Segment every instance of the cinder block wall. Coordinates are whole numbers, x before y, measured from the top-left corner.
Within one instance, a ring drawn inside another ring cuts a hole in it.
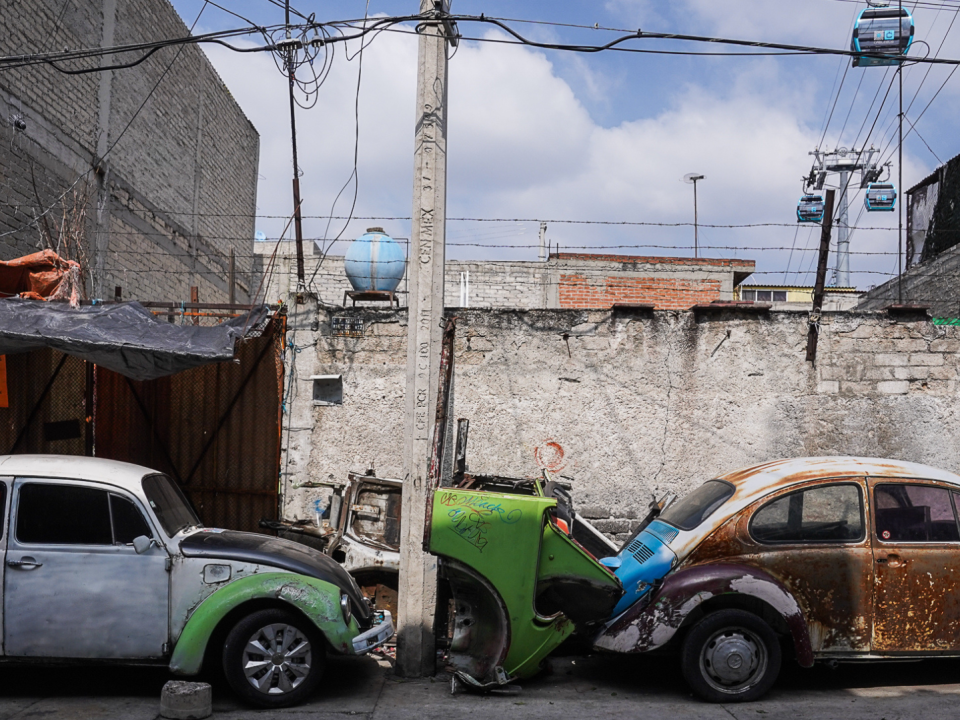
[[[861,299],[858,305],[858,310],[868,311],[879,310],[891,304],[916,304],[928,306],[933,316],[940,318],[960,318],[960,294],[957,289],[960,284],[960,247],[951,247],[936,257],[906,271],[901,279],[894,278],[868,291]]]
[[[462,282],[467,290],[467,307],[525,309],[567,308],[588,309],[609,307],[617,303],[652,304],[661,309],[688,309],[696,304],[733,299],[735,273],[752,272],[753,262],[717,259],[653,258],[575,254],[552,255],[548,262],[483,260],[475,261],[448,260],[445,267],[445,306],[461,307],[460,291]],[[312,245],[306,248],[306,278],[314,277],[312,289],[325,304],[338,306],[343,303],[344,291],[352,289],[343,271],[343,256],[327,256],[318,270],[319,256],[311,255]],[[278,250],[276,268],[268,280],[269,297],[282,297],[296,287],[293,242],[283,241]],[[264,263],[278,245],[268,242],[257,245],[257,251],[265,256]],[[406,306],[406,276],[398,289],[401,306]]]
[[[957,414],[960,328],[935,326],[928,321],[896,321],[883,314],[828,313],[823,317],[816,367],[805,361],[807,314],[775,311],[763,316],[732,314],[699,318],[691,312],[657,311],[647,318],[608,311],[554,310],[529,311],[456,309],[458,318],[453,415],[470,419],[469,470],[523,476],[537,475],[536,448],[552,441],[563,449],[559,473],[573,478],[575,500],[581,512],[614,537],[622,537],[643,513],[652,496],[671,491],[682,493],[725,471],[778,458],[843,454],[897,458],[960,470],[960,418]],[[343,480],[348,472],[373,468],[382,476],[401,477],[407,311],[338,310],[333,314],[364,319],[363,338],[333,337],[330,314],[309,304],[291,307],[289,340],[304,351],[286,356],[289,391],[284,438],[285,516],[308,517],[320,491],[296,487],[306,481]],[[343,405],[314,406],[309,377],[314,374],[343,374]]]
[[[96,270],[100,294],[109,298],[118,284],[127,298],[154,300],[189,299],[189,287],[199,285],[201,301],[223,302],[227,300],[230,250],[236,254],[237,300],[243,302],[256,286],[253,246],[259,142],[258,135],[197,45],[162,49],[135,68],[67,76],[43,64],[0,73],[0,254],[0,259],[10,259],[43,248],[36,218],[45,217],[55,229],[78,196],[86,206],[85,249],[90,268]],[[185,37],[189,30],[167,0],[98,0],[65,4],[59,0],[25,0],[0,4],[0,25],[5,31],[7,54],[133,43],[159,38]],[[98,59],[68,65],[74,69],[99,67]],[[27,129],[18,131],[11,122],[15,114],[22,117]],[[93,244],[99,237],[100,263],[97,267]]]

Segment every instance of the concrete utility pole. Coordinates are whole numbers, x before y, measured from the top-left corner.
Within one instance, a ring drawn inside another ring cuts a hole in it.
[[[404,474],[399,592],[399,617],[397,673],[407,678],[435,673],[434,619],[436,599],[436,560],[422,549],[428,488],[429,461],[439,383],[444,292],[447,131],[447,34],[451,28],[439,16],[449,11],[449,0],[420,0],[420,14],[436,16],[436,20],[423,22],[418,26],[419,38],[414,184],[411,241],[408,266],[410,281],[404,452]]]
[[[808,334],[806,356],[806,360],[810,362],[816,362],[819,328],[819,321],[822,310],[833,216],[835,191],[831,189],[827,191],[821,233],[821,239],[818,258],[818,264],[814,292],[812,308],[808,322]]]

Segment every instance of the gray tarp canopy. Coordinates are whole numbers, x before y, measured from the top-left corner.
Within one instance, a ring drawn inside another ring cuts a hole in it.
[[[83,306],[75,310],[66,304],[11,298],[0,300],[0,354],[12,354],[47,347],[87,360],[135,380],[150,380],[206,364],[233,360],[236,340],[255,328],[269,313],[265,304],[216,326],[175,325],[158,319],[137,302],[108,305]]]

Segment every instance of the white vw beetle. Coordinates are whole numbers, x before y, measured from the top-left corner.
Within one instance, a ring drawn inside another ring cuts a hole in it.
[[[204,528],[176,484],[164,474],[126,463],[81,456],[0,456],[0,580],[2,584],[2,659],[20,661],[57,659],[166,664],[177,675],[197,674],[205,661],[220,662],[232,690],[250,703],[277,708],[303,701],[321,679],[326,651],[359,655],[394,635],[390,613],[373,613],[350,575],[331,558],[299,544],[260,534]]]

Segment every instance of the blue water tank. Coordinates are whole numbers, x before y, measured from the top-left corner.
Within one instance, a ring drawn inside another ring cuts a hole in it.
[[[405,255],[402,247],[384,232],[383,228],[375,227],[369,229],[348,247],[344,260],[345,271],[354,291],[395,291],[404,275],[405,267]]]

